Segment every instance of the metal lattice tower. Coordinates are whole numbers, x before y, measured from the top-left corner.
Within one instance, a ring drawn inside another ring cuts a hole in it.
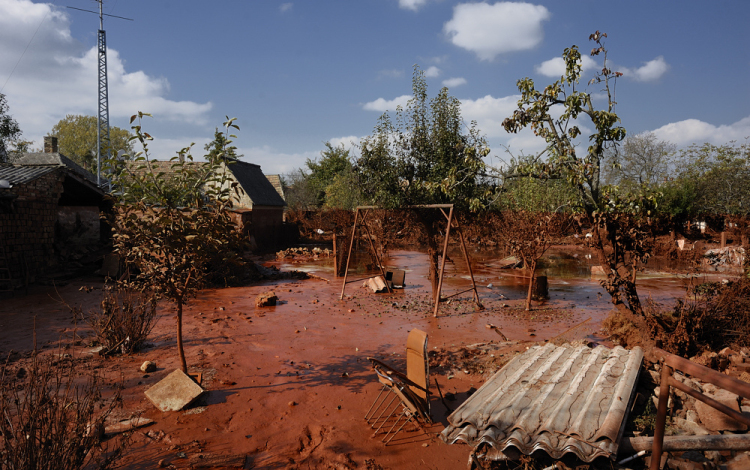
[[[101,186],[101,164],[103,153],[106,159],[110,159],[110,152],[111,148],[110,144],[109,123],[108,94],[107,65],[106,42],[106,33],[102,27],[102,0],[99,0],[100,12],[100,28],[98,32],[98,109],[97,132],[97,185]]]
[[[103,13],[103,0],[95,0],[99,6],[98,16],[100,21],[98,33],[98,107],[97,130],[97,185],[101,186],[101,170],[102,156],[106,159],[111,158],[111,148],[109,120],[108,93],[107,62],[107,57],[106,34],[103,27],[103,17],[106,16],[132,21],[132,19]],[[97,13],[92,11],[69,6],[68,8],[91,13]]]

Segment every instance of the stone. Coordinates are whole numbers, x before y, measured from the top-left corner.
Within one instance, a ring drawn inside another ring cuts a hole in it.
[[[736,351],[729,347],[726,347],[719,351],[719,355],[727,357],[730,356],[734,355],[738,355],[738,353]]]
[[[745,452],[736,456],[731,460],[726,463],[726,470],[746,470],[750,468],[750,453]]]
[[[256,298],[256,307],[275,306],[278,300],[278,298],[273,290],[259,294]]]
[[[683,430],[690,435],[709,435],[709,432],[704,428],[698,424],[689,420],[676,417],[672,417],[672,423],[679,428]]]
[[[745,431],[749,428],[744,424],[739,422],[731,418],[722,412],[700,401],[696,401],[695,406],[700,420],[704,427],[710,431]],[[737,395],[725,390],[720,389],[712,394],[707,393],[706,395],[734,410],[738,410]],[[745,413],[749,418],[750,413]]]
[[[145,392],[146,397],[162,412],[181,410],[198,398],[202,394],[204,390],[186,374],[180,370],[175,370],[166,377]]]
[[[145,361],[140,367],[140,371],[146,373],[148,373],[155,372],[157,368],[155,362],[149,361]]]

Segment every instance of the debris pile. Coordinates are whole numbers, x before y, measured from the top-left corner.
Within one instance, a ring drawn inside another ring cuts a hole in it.
[[[306,247],[298,247],[294,248],[290,248],[276,252],[276,257],[278,260],[297,261],[316,260],[322,258],[328,258],[333,256],[333,251],[328,248],[323,248],[315,247],[311,249]]]
[[[717,268],[725,266],[732,267],[740,267],[743,265],[745,258],[745,252],[744,248],[737,246],[728,246],[724,248],[709,249],[705,252],[703,262],[705,266]]]

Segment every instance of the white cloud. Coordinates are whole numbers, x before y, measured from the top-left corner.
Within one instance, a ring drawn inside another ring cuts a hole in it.
[[[384,112],[387,111],[395,111],[397,106],[405,107],[409,99],[411,99],[411,95],[403,95],[391,100],[386,100],[383,98],[378,98],[377,100],[366,103],[363,106],[363,110]]]
[[[525,3],[499,2],[492,5],[483,2],[458,4],[454,7],[453,18],[444,25],[444,31],[455,45],[475,53],[480,60],[491,60],[500,54],[531,49],[540,44],[544,35],[542,23],[550,18],[551,14],[544,6]]]
[[[18,121],[26,138],[39,143],[42,136],[67,114],[96,114],[97,53],[95,47],[87,50],[82,44],[71,36],[69,16],[64,12],[47,4],[33,3],[28,0],[2,0],[0,4],[0,69],[0,87],[7,80],[3,93],[7,95],[13,117]],[[173,101],[168,99],[169,83],[166,78],[150,76],[143,71],[127,72],[117,50],[108,48],[109,108],[111,121],[122,120],[139,110],[153,113],[161,119],[197,124],[205,124],[212,102]],[[8,80],[8,75],[18,61],[18,66]]]
[[[399,0],[399,7],[403,9],[407,9],[409,10],[416,11],[427,3],[427,0]]]
[[[351,136],[341,137],[337,137],[329,139],[329,141],[335,148],[343,144],[344,148],[351,151],[355,150],[361,141],[362,137],[355,136]]]
[[[445,86],[451,88],[457,87],[463,85],[467,83],[466,79],[462,77],[457,77],[453,78],[447,79],[441,83]]]
[[[637,81],[645,82],[658,80],[660,78],[668,71],[669,67],[662,55],[648,62],[638,68],[633,69],[622,67],[616,68],[616,70],[622,72],[625,77],[631,78]]]
[[[425,76],[429,78],[433,78],[437,77],[441,74],[441,70],[437,67],[435,66],[431,66],[426,70],[425,71]]]
[[[280,12],[284,13],[292,10],[293,6],[293,3],[289,2],[291,3],[285,3],[281,4],[279,8]]]
[[[314,160],[320,157],[320,151],[323,147],[321,143],[321,148],[317,150],[293,153],[288,153],[280,151],[270,146],[266,145],[259,147],[238,147],[238,153],[244,155],[243,161],[250,162],[261,166],[262,171],[266,174],[284,174],[292,171],[304,166],[307,159]]]
[[[461,101],[461,108],[463,117],[467,122],[475,120],[478,124],[479,129],[489,137],[503,137],[508,135],[502,126],[502,121],[506,118],[512,115],[513,111],[517,108],[517,103],[521,95],[515,95],[499,98],[495,98],[489,95],[483,97],[475,100],[466,99]]]
[[[566,66],[564,59],[561,57],[557,57],[543,62],[534,68],[536,72],[544,76],[558,78],[565,74]],[[595,60],[586,55],[581,55],[581,63],[584,75],[599,67]]]
[[[750,115],[732,124],[716,126],[696,119],[690,119],[668,124],[652,131],[659,139],[671,142],[681,147],[695,143],[699,144],[707,142],[718,145],[724,144],[734,140],[743,142],[746,137],[750,136]]]

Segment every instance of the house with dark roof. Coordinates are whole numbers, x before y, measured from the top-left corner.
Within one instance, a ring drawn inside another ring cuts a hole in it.
[[[224,184],[229,187],[234,181],[239,184],[240,192],[233,196],[233,211],[236,221],[248,235],[254,239],[257,245],[263,248],[272,248],[278,246],[283,236],[283,221],[285,202],[272,183],[263,173],[259,165],[236,160],[228,164],[222,163],[222,167],[227,169],[228,181]]]
[[[99,213],[106,207],[105,194],[96,184],[95,176],[58,152],[56,138],[47,136],[45,140],[46,153],[27,153],[12,164],[0,165],[0,290],[11,284],[32,280],[39,274],[58,264],[71,249],[98,244],[104,237]]]
[[[271,181],[264,175],[259,165],[236,160],[228,163],[222,163],[217,171],[227,176],[223,186],[228,189],[237,182],[238,192],[232,191],[232,215],[236,224],[261,248],[274,248],[279,244],[282,237],[283,215],[286,203]],[[162,172],[167,179],[174,174],[175,161],[157,161],[153,160],[148,162],[153,173]],[[131,167],[142,166],[144,162],[130,162]],[[195,165],[201,164],[195,161]]]

